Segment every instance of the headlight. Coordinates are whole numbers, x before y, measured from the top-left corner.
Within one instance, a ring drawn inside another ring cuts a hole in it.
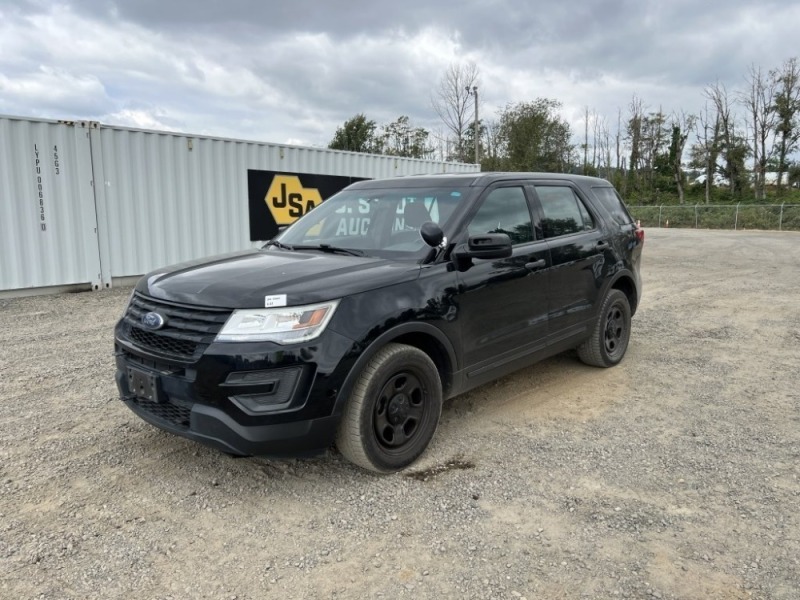
[[[336,300],[327,303],[305,306],[256,309],[240,309],[233,312],[214,341],[223,342],[272,341],[281,344],[288,344],[310,340],[319,336],[324,330],[340,301]]]
[[[126,316],[132,300],[134,296],[135,292],[135,287],[134,287],[124,305],[123,311],[121,317],[123,318]]]

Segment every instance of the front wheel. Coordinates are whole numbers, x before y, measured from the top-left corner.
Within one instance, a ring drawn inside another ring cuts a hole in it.
[[[336,445],[343,456],[360,467],[377,472],[391,472],[403,469],[419,457],[432,439],[439,421],[442,405],[442,388],[438,370],[429,356],[415,347],[392,343],[380,349],[369,361],[359,376],[345,407],[336,437]]]
[[[610,367],[619,363],[625,355],[630,337],[631,323],[631,311],[629,302],[626,295],[619,290],[611,289],[606,297],[591,335],[586,341],[577,348],[579,357],[586,364],[599,367]]]

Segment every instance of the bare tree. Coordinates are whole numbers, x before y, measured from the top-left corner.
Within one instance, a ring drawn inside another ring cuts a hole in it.
[[[771,141],[774,137],[777,116],[775,98],[775,90],[777,83],[773,77],[767,76],[760,67],[751,66],[747,78],[748,88],[741,99],[748,112],[752,136],[751,150],[753,155],[755,196],[757,200],[763,200],[765,196],[765,187],[767,164],[774,154],[775,148]]]
[[[581,145],[583,150],[583,174],[590,175],[597,175],[600,166],[598,157],[598,153],[601,152],[600,144],[601,126],[600,117],[595,109],[590,109],[587,104],[584,111],[584,143]],[[591,146],[591,162],[589,159],[589,150]],[[592,131],[592,137],[590,143],[590,126]]]
[[[598,121],[596,143],[598,150],[599,159],[598,164],[598,174],[604,167],[605,173],[605,178],[609,181],[613,181],[612,176],[611,143],[611,137],[609,127],[605,118],[600,118]]]
[[[621,184],[623,194],[627,194],[627,188],[626,183],[627,179],[624,172],[624,159],[622,155],[622,150],[621,146],[622,142],[622,109],[618,107],[618,115],[616,132],[615,137],[615,143],[616,159],[615,166],[617,174],[616,180],[614,181],[615,185]]]
[[[593,139],[592,162],[592,166],[594,170],[599,171],[600,166],[600,162],[602,159],[602,152],[600,146],[600,139],[602,127],[601,119],[595,110],[592,111],[593,121]],[[599,152],[600,156],[598,157]]]
[[[469,90],[479,83],[479,70],[474,62],[462,64],[451,64],[445,72],[431,98],[431,105],[448,130],[452,133],[456,146],[454,155],[460,161],[468,161],[464,149],[464,135],[470,126],[470,120],[469,108],[473,105]]]
[[[583,173],[584,175],[588,174],[588,162],[589,128],[589,107],[587,104],[585,107],[585,131],[583,149],[584,153],[583,164]]]
[[[715,112],[710,114],[708,103],[706,103],[704,109],[698,116],[698,126],[696,130],[696,137],[697,143],[692,147],[693,160],[696,165],[703,167],[705,176],[705,203],[710,204],[710,193],[717,171],[718,144],[720,125],[719,115]]]
[[[432,158],[443,162],[447,160],[450,153],[449,150],[449,145],[450,141],[446,133],[441,126],[439,128],[430,131],[431,144],[434,151]]]

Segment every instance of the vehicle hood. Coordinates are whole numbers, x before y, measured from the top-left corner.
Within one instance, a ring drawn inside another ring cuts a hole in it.
[[[290,306],[321,302],[416,279],[420,272],[420,266],[416,263],[375,258],[323,253],[316,251],[289,251],[276,249],[239,252],[185,263],[153,271],[144,276],[137,285],[137,291],[155,298],[180,303],[227,308],[256,308],[265,306],[265,296],[286,295],[286,304]]]

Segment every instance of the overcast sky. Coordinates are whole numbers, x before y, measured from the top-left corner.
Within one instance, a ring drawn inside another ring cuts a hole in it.
[[[481,116],[493,117],[504,104],[544,97],[559,100],[576,134],[581,132],[585,105],[616,123],[617,107],[626,108],[635,93],[649,109],[698,111],[703,105],[703,87],[718,80],[733,89],[742,87],[750,64],[771,69],[800,54],[800,0],[746,2],[742,0],[549,0],[407,0],[388,2],[377,0],[78,0],[72,1],[0,0],[0,114],[49,118],[98,120],[103,123],[283,143],[325,146],[345,119],[362,112],[380,124],[408,114],[413,124],[435,131],[443,129],[431,107],[430,95],[449,64],[474,60],[480,71]]]

